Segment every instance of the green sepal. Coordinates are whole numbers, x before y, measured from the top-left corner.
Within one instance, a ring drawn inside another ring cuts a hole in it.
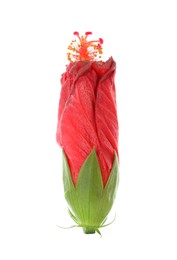
[[[95,233],[95,231],[99,233],[99,228],[103,226],[107,216],[111,209],[114,201],[117,189],[119,179],[118,170],[118,159],[116,153],[115,154],[114,160],[111,172],[108,180],[105,187],[103,187],[102,177],[100,168],[98,160],[95,149],[93,149],[83,164],[79,173],[76,188],[73,183],[70,170],[65,153],[63,152],[63,177],[64,189],[65,197],[68,203],[70,209],[69,212],[72,218],[78,225],[78,226],[83,227],[84,233]]]

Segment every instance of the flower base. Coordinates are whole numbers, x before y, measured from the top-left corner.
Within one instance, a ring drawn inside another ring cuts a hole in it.
[[[84,227],[83,230],[85,234],[94,234],[96,232],[94,228],[90,227]]]
[[[96,232],[100,234],[99,228],[103,226],[107,216],[111,209],[115,198],[118,183],[119,179],[118,170],[118,158],[115,152],[115,156],[111,172],[107,183],[105,187],[103,185],[102,176],[95,149],[94,148],[85,161],[80,171],[77,182],[76,186],[74,186],[71,176],[69,165],[66,156],[63,150],[63,177],[65,196],[69,206],[69,214],[79,227],[82,227],[85,234],[93,234]]]

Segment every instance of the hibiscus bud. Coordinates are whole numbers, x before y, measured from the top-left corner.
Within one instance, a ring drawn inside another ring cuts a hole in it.
[[[99,228],[103,227],[106,218],[112,207],[116,192],[118,183],[118,123],[116,105],[116,97],[114,80],[116,69],[116,64],[112,57],[105,62],[101,61],[102,47],[103,41],[101,38],[97,41],[88,41],[87,37],[93,33],[87,31],[84,36],[80,36],[78,32],[73,33],[79,40],[73,40],[68,48],[69,51],[68,56],[69,64],[66,68],[66,72],[62,74],[61,83],[61,89],[58,113],[58,121],[56,137],[58,144],[62,147],[63,153],[63,176],[65,197],[68,203],[70,214],[79,227],[83,227],[84,233],[92,233],[99,232]]]

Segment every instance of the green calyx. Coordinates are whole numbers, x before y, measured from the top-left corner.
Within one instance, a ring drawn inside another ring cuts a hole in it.
[[[69,166],[64,151],[63,152],[63,175],[64,189],[65,197],[68,203],[70,209],[69,211],[70,215],[75,222],[78,226],[83,228],[84,233],[88,234],[92,234],[96,232],[100,234],[99,228],[103,227],[106,220],[106,218],[112,207],[115,197],[119,180],[118,169],[118,159],[116,153],[110,175],[105,187],[103,187],[102,176],[95,149],[93,149],[83,164],[79,173],[77,183],[75,188],[72,180]]]

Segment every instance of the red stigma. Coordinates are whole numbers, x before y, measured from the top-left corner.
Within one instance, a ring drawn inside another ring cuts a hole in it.
[[[103,44],[103,40],[104,39],[100,38],[99,39],[100,44]]]
[[[91,35],[93,33],[91,32],[86,32],[85,35]]]

